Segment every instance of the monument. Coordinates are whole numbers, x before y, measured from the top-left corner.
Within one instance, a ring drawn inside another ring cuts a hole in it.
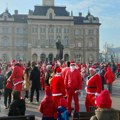
[[[57,53],[57,60],[62,60],[63,58],[63,54],[64,46],[62,45],[60,40],[59,39],[56,43]]]

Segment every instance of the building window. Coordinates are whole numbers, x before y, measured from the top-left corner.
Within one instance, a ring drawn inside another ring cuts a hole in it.
[[[54,28],[53,27],[49,27],[48,30],[49,33],[53,33],[54,32]]]
[[[57,27],[56,29],[56,33],[61,33],[62,31],[60,27]]]
[[[6,28],[2,28],[3,34],[8,34],[8,32],[9,28],[5,27]]]
[[[65,36],[64,39],[64,44],[63,42],[64,46],[68,46],[69,44],[69,40],[68,36]]]
[[[46,28],[43,26],[40,27],[40,32],[43,33],[47,32],[46,31]]]
[[[88,30],[88,35],[93,35],[94,34],[94,30]]]
[[[32,46],[37,47],[38,43],[37,40],[38,42],[37,37],[38,36],[33,36],[32,42]]]
[[[75,35],[80,35],[81,34],[81,30],[77,29],[75,31]]]
[[[51,12],[49,15],[49,19],[53,19],[53,16]]]
[[[49,36],[49,46],[52,47],[54,42],[54,36]]]
[[[38,31],[38,27],[36,26],[35,25],[32,29],[33,34],[34,33],[37,33]]]

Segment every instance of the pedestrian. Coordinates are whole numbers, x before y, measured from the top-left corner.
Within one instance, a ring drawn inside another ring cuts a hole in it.
[[[5,109],[8,109],[10,105],[11,101],[11,96],[13,88],[13,84],[12,81],[7,81],[4,91],[4,103]]]
[[[106,81],[107,86],[110,93],[112,94],[112,84],[115,79],[115,77],[114,73],[113,73],[111,68],[110,67],[109,65],[107,68],[107,70],[104,75],[104,77]]]
[[[119,120],[119,111],[112,108],[111,109],[112,105],[112,101],[110,97],[110,94],[108,90],[103,90],[100,94],[96,99],[97,109],[95,111],[95,115],[90,118],[90,120]]]
[[[54,114],[57,110],[55,106],[55,104],[52,98],[52,94],[51,90],[49,86],[46,86],[45,89],[45,95],[40,104],[38,108],[39,112],[43,113],[42,114],[42,120],[54,120]]]
[[[38,105],[39,101],[39,97],[40,83],[40,72],[38,68],[39,67],[37,67],[35,62],[32,62],[32,69],[30,75],[31,86],[30,87],[30,103],[34,102],[33,101],[34,91],[36,91],[36,102]]]
[[[52,65],[48,65],[46,66],[45,79],[45,85],[50,85],[49,80],[51,75],[53,71],[52,70]]]
[[[86,89],[85,87],[86,91],[86,97],[85,101],[86,111],[89,112],[95,109],[96,107],[95,100],[98,95],[99,95],[102,90],[102,81],[100,77],[101,76],[97,74],[96,71],[96,67],[95,66],[91,66],[89,69],[89,72],[90,74],[89,78],[86,82]]]
[[[70,61],[67,61],[66,64],[67,66],[66,67],[62,69],[62,76],[64,80],[65,78],[65,76],[67,72],[70,68]]]
[[[52,92],[53,99],[55,102],[57,108],[59,106],[59,102],[60,98],[64,97],[65,96],[66,96],[65,88],[64,81],[61,74],[61,69],[62,68],[58,67],[57,66],[56,73],[52,79],[50,83],[51,90]]]
[[[64,86],[64,81],[61,74],[62,71],[60,67],[58,67],[57,66],[56,70],[55,74],[56,73],[51,80],[50,85],[52,93],[52,97],[55,103],[56,109],[57,109],[60,104],[60,100],[61,98],[66,96],[65,85]],[[56,113],[54,116],[56,119],[57,117],[57,110]]]
[[[72,106],[71,108],[72,98],[74,98],[75,109],[75,113],[79,112],[79,108],[80,110],[79,105],[79,101],[78,96],[80,93],[82,89],[82,78],[79,70],[75,68],[76,64],[74,61],[71,61],[70,64],[70,70],[68,70],[65,76],[65,85],[67,92],[68,106],[69,117],[70,115],[71,117]]]
[[[27,67],[24,72],[23,79],[24,77],[23,86],[23,87],[25,91],[25,97],[24,95],[25,99],[28,99],[29,97],[30,83],[30,68]]]
[[[17,63],[16,64],[14,59],[13,61],[13,69],[12,73],[8,79],[8,81],[13,81],[13,85],[14,84],[13,90],[18,91],[20,91],[21,93],[22,89],[23,77],[23,66],[22,68],[21,64]]]
[[[11,104],[10,105],[8,113],[8,116],[21,116],[25,115],[26,105],[25,104],[25,100],[24,99],[20,99],[21,95],[20,91],[13,91],[13,100]]]

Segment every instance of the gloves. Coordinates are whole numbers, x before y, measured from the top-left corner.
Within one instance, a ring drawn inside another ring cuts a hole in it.
[[[81,90],[76,90],[75,93],[81,93]]]

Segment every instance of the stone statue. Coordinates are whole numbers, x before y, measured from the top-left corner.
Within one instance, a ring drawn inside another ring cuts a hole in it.
[[[63,52],[64,46],[62,45],[60,40],[59,39],[56,43],[57,53],[57,59],[61,60],[63,57]]]

